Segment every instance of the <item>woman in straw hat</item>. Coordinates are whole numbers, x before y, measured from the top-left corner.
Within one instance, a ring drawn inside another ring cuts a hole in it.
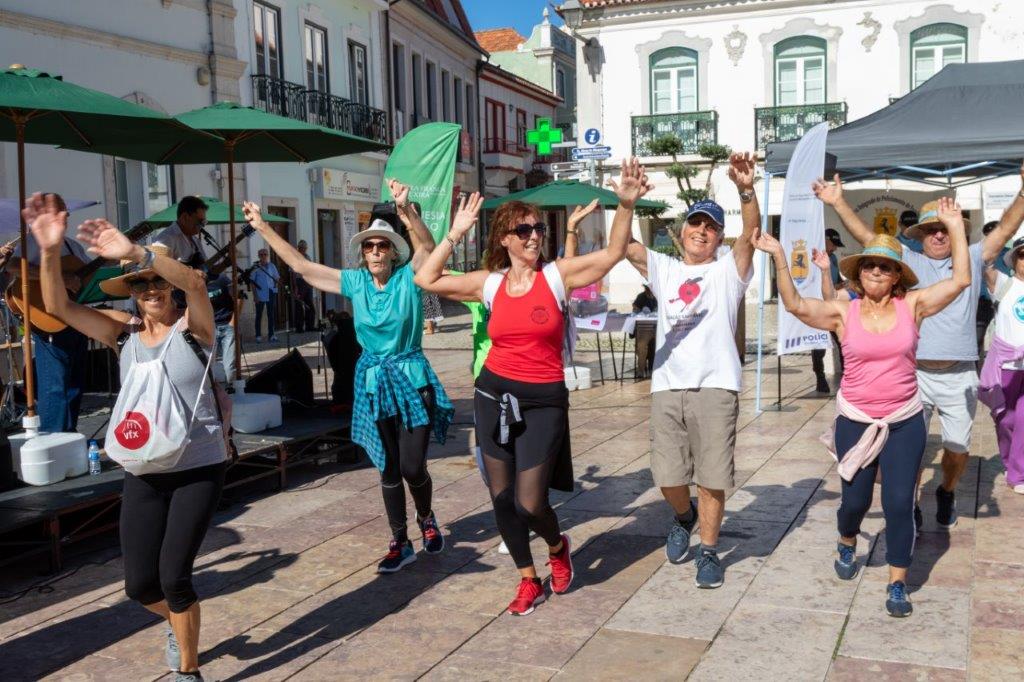
[[[422,352],[423,314],[420,288],[413,283],[413,275],[434,248],[433,238],[409,201],[409,187],[389,178],[388,182],[400,219],[407,228],[414,247],[411,254],[408,243],[385,221],[378,219],[351,239],[351,249],[361,255],[359,267],[340,270],[308,260],[263,221],[258,205],[246,201],[243,206],[246,218],[279,257],[311,286],[322,291],[351,299],[356,335],[363,350],[356,366],[352,428],[352,440],[363,447],[381,474],[382,493],[392,537],[386,554],[377,567],[380,573],[394,573],[415,560],[417,555],[407,533],[406,484],[414,501],[425,553],[436,554],[444,550],[444,540],[432,508],[432,482],[427,469],[427,452],[431,431],[442,444],[454,411],[442,385]]]
[[[176,415],[195,418],[176,433],[186,445],[175,463],[171,457],[158,473],[125,473],[120,525],[126,594],[169,623],[166,633],[166,660],[180,682],[201,680],[198,667],[200,605],[192,583],[193,564],[223,489],[227,454],[222,422],[212,390],[204,390],[208,369],[201,362],[213,352],[214,318],[203,275],[170,257],[158,247],[147,248],[131,243],[117,228],[104,220],[88,220],[78,227],[78,238],[97,257],[121,261],[123,275],[103,281],[100,287],[108,294],[133,298],[140,319],[119,311],[100,312],[69,300],[60,268],[60,252],[67,226],[67,212],[60,209],[53,195],[35,195],[26,201],[23,214],[41,251],[41,284],[45,308],[74,329],[120,352],[122,391],[152,368],[151,361],[162,362],[162,375],[183,401]],[[144,448],[155,442],[157,429],[143,418],[139,429],[121,430],[123,424],[138,424],[140,417],[128,411],[121,425],[115,424],[116,439],[127,448]],[[184,291],[187,308],[181,311],[171,295],[174,288]],[[173,418],[174,408],[162,405]]]
[[[914,506],[917,480],[927,434],[915,375],[916,351],[921,321],[941,311],[972,283],[966,232],[960,208],[953,199],[945,198],[939,202],[938,216],[952,240],[952,276],[925,288],[910,290],[917,282],[916,275],[902,259],[899,242],[887,235],[876,235],[859,254],[842,258],[839,268],[858,297],[853,300],[801,298],[793,282],[782,245],[770,235],[758,232],[753,236],[754,245],[774,258],[780,295],[786,310],[811,327],[835,332],[841,340],[845,369],[837,399],[837,415],[833,428],[833,445],[842,482],[842,501],[837,515],[839,535],[835,571],[840,579],[849,580],[857,574],[856,541],[861,522],[871,505],[874,483],[880,470],[889,568],[886,608],[891,617],[906,617],[912,612],[905,581],[915,538]]]

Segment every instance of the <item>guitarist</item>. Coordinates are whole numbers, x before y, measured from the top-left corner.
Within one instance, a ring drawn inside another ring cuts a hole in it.
[[[170,256],[194,268],[202,266],[207,259],[201,242],[200,231],[206,224],[206,214],[208,206],[201,198],[194,196],[186,196],[177,205],[177,220],[158,234],[153,243],[165,246],[168,250]]]
[[[83,388],[85,384],[88,347],[87,336],[69,326],[61,331],[50,334],[33,329],[34,364],[37,410],[40,420],[40,429],[45,432],[76,432]],[[40,252],[34,238],[30,235],[27,242],[27,253],[30,279],[39,280]],[[84,265],[91,260],[79,243],[73,239],[64,238],[60,256],[74,256]],[[76,277],[65,274],[65,282],[71,292],[77,293],[82,284]],[[19,246],[9,266],[16,275],[23,249]],[[55,195],[58,210],[67,211],[65,202],[59,195]]]

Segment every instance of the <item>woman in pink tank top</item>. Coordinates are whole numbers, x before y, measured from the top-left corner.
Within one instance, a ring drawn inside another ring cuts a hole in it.
[[[842,500],[837,515],[839,539],[834,567],[839,579],[850,580],[857,574],[856,539],[863,519],[871,505],[875,479],[881,470],[883,512],[886,521],[887,559],[889,566],[886,607],[890,616],[905,617],[913,612],[904,581],[910,564],[916,532],[914,513],[917,482],[927,434],[918,392],[915,371],[918,329],[922,320],[948,306],[971,282],[966,231],[960,208],[952,198],[939,200],[939,217],[952,239],[952,277],[928,287],[912,290],[918,279],[902,258],[902,245],[890,235],[879,235],[866,245],[862,253],[841,259],[840,270],[857,296],[854,300],[803,298],[792,280],[783,246],[768,234],[755,233],[754,246],[774,257],[779,293],[786,310],[811,327],[835,332],[841,341],[845,367],[839,392],[833,443],[842,481]],[[808,291],[815,291],[816,283],[808,283]]]

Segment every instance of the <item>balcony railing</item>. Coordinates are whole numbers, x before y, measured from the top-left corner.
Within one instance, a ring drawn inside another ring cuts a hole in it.
[[[791,140],[800,138],[810,129],[821,122],[828,122],[830,129],[846,124],[848,107],[845,102],[805,105],[755,108],[755,137],[758,149],[764,149],[768,143]]]
[[[718,115],[716,111],[691,112],[649,115],[632,117],[632,148],[634,156],[645,157],[655,156],[652,150],[652,143],[660,138],[673,134],[683,142],[683,154],[695,154],[703,144],[717,144],[717,129]]]
[[[265,75],[252,75],[252,82],[255,106],[268,112],[312,123],[383,143],[388,143],[386,112],[324,92],[305,89],[300,85]]]
[[[524,155],[528,150],[523,147],[515,139],[497,138],[485,138],[483,141],[483,153],[501,153],[518,156]]]

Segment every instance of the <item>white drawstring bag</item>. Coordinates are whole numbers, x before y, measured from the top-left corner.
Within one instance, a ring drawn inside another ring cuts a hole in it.
[[[134,363],[122,387],[112,412],[105,439],[105,449],[109,457],[129,472],[136,475],[164,472],[174,468],[190,441],[189,436],[209,373],[209,364],[214,354],[210,354],[191,415],[172,384],[164,366],[164,357],[174,335],[178,333],[179,320],[165,340],[157,359],[139,362],[134,342],[132,348]]]

